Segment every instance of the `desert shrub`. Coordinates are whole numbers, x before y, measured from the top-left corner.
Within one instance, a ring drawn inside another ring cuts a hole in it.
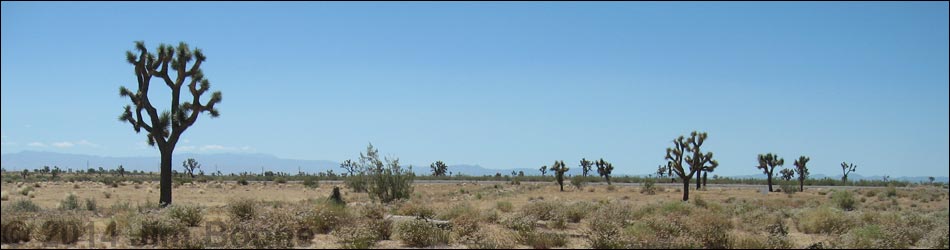
[[[799,214],[797,221],[797,229],[807,234],[841,234],[847,232],[853,227],[855,223],[852,219],[842,212],[828,207],[820,207],[813,209],[807,210]]]
[[[71,244],[78,242],[81,237],[86,233],[86,228],[80,216],[72,213],[61,213],[56,215],[51,214],[44,217],[48,218],[40,224],[42,225],[37,229],[37,235],[41,241],[50,243]]]
[[[853,229],[839,239],[841,240],[835,242],[839,247],[843,247],[855,249],[900,249],[907,248],[909,245],[902,238],[890,231],[888,231],[877,225],[867,225],[869,226],[860,227]]]
[[[576,202],[569,205],[561,207],[557,212],[559,213],[558,218],[563,219],[571,223],[579,223],[582,219],[586,218],[589,214],[594,208],[594,206],[587,202]]]
[[[23,186],[25,187],[21,187],[17,192],[23,196],[28,196],[33,190],[34,192],[34,188],[30,186]]]
[[[930,232],[919,242],[918,246],[933,249],[950,249],[950,228],[947,223],[943,225]]]
[[[307,220],[313,231],[318,233],[327,234],[345,224],[351,217],[345,206],[332,204],[320,204],[314,208],[312,215]]]
[[[480,217],[482,222],[487,223],[494,224],[498,222],[500,218],[500,214],[496,210],[492,210],[488,209],[490,210],[481,210]]]
[[[0,201],[8,201],[10,196],[7,191],[4,191],[0,192]]]
[[[202,208],[198,206],[184,205],[179,205],[175,204],[167,208],[167,215],[171,218],[179,222],[188,227],[196,227],[200,225],[203,220],[203,213]]]
[[[536,221],[539,219],[533,215],[515,214],[510,216],[503,221],[504,226],[509,229],[514,230],[518,232],[523,232],[532,231],[535,229]]]
[[[4,213],[11,212],[31,212],[33,213],[41,211],[41,208],[30,200],[26,199],[19,199],[14,201],[9,205],[5,208]]]
[[[537,232],[528,232],[520,233],[518,237],[520,242],[525,245],[532,247],[534,249],[550,249],[556,247],[563,247],[567,245],[567,237],[562,234],[553,233],[536,231]]]
[[[597,211],[591,216],[591,220],[588,223],[589,229],[585,232],[591,248],[596,249],[625,249],[627,244],[622,236],[623,223],[614,219],[607,217],[610,215],[601,211]]]
[[[413,201],[408,201],[400,204],[396,212],[399,215],[420,217],[423,218],[434,218],[435,212],[433,209],[422,203]]]
[[[559,204],[551,201],[539,201],[537,202],[531,202],[522,207],[521,211],[523,214],[533,216],[541,220],[553,220],[557,214],[558,207],[560,206]]]
[[[782,182],[780,185],[780,189],[781,189],[783,193],[790,195],[797,193],[799,190],[797,185],[796,185],[792,182]]]
[[[308,188],[314,189],[319,187],[319,182],[316,177],[309,177],[311,178],[306,178],[303,182],[303,186],[307,187]]]
[[[128,224],[126,229],[131,243],[136,246],[149,245],[166,245],[172,243],[172,241],[179,240],[188,235],[187,227],[177,221],[154,214],[147,214],[139,216],[133,216],[129,218]]]
[[[104,190],[103,194],[105,198],[106,199],[110,199],[112,197],[112,193],[108,192],[105,192]]]
[[[851,211],[855,209],[856,201],[853,196],[851,192],[846,190],[840,190],[832,194],[832,200],[837,206],[843,210],[847,211]]]
[[[616,187],[612,185],[608,185],[606,188],[607,191],[611,192],[616,191]]]
[[[647,178],[642,184],[640,191],[641,194],[650,195],[655,195],[657,191],[657,189],[655,185],[655,180],[651,179],[653,178]]]
[[[885,190],[884,195],[889,198],[897,197],[898,195],[898,193],[895,187],[891,185],[889,185]]]
[[[75,193],[69,192],[66,196],[59,204],[59,209],[61,210],[65,210],[69,211],[78,210],[80,209],[80,202],[78,197]]]
[[[475,215],[475,216],[479,215],[478,210],[467,203],[459,203],[445,210],[437,216],[438,219],[445,220],[452,220],[458,217],[466,215]]]
[[[245,186],[249,185],[249,184],[248,180],[244,178],[241,178],[236,181],[236,182],[238,185]]]
[[[287,182],[287,180],[281,177],[277,177],[279,178],[275,178],[273,181],[278,184],[286,184]]]
[[[258,203],[252,200],[246,199],[241,199],[230,202],[228,205],[228,213],[232,221],[246,221],[252,219],[256,216]]]
[[[345,249],[368,249],[375,245],[379,238],[379,236],[371,225],[362,222],[360,223],[353,223],[345,225],[335,230],[332,234],[337,237],[337,243],[341,245]]]
[[[97,203],[95,199],[91,198],[87,198],[84,203],[85,207],[85,210],[95,212],[97,211]]]
[[[507,213],[508,213],[512,211],[513,210],[513,206],[511,202],[507,201],[498,201],[496,204],[497,211],[498,210],[502,212]]]
[[[227,248],[277,249],[283,249],[293,247],[295,238],[294,218],[289,212],[281,210],[272,210],[264,212],[250,220],[246,220],[229,223],[227,226],[228,237]]]
[[[406,246],[413,247],[429,247],[448,244],[449,240],[449,232],[433,224],[421,219],[416,219],[407,221],[397,224],[396,229],[396,233],[398,237]]]
[[[104,233],[106,236],[113,237],[113,238],[118,236],[118,226],[117,222],[114,218],[109,220],[105,229],[104,228]]]
[[[729,219],[717,213],[706,211],[708,212],[694,213],[690,218],[688,227],[689,235],[697,240],[704,249],[722,249],[731,248],[730,236],[728,233],[732,230],[733,226]]]
[[[456,236],[457,239],[462,239],[468,237],[472,235],[478,231],[480,227],[480,220],[477,214],[463,214],[452,219],[452,231]]]
[[[23,242],[27,242],[31,240],[32,227],[31,223],[27,223],[26,219],[20,216],[13,215],[8,212],[4,212],[0,217],[0,228],[2,228],[2,234],[0,243],[5,244],[17,244]]]
[[[874,189],[867,189],[869,190],[865,190],[864,195],[867,197],[875,197],[878,193],[878,191]]]
[[[497,231],[490,228],[483,227],[469,237],[463,238],[462,242],[471,249],[513,249],[516,243],[514,238],[510,232]]]
[[[578,190],[582,190],[583,186],[586,185],[586,178],[576,176],[571,178],[571,184]]]

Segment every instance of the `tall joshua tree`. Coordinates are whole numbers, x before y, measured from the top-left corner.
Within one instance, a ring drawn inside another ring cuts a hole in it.
[[[810,162],[810,158],[805,156],[800,156],[800,158],[795,161],[794,164],[795,168],[795,172],[797,173],[800,186],[800,192],[804,192],[803,188],[804,182],[807,178],[809,175],[809,171],[807,167],[807,164],[809,160]]]
[[[581,162],[580,160],[580,165],[582,168],[582,173],[584,177],[587,177],[589,173],[592,168],[593,164],[593,162],[585,159],[587,158],[582,158]]]
[[[843,170],[842,182],[846,184],[848,179],[848,175],[856,170],[856,165],[850,163],[842,162],[841,164],[842,172]]]
[[[182,134],[195,123],[202,112],[207,112],[213,118],[219,117],[219,112],[214,106],[222,101],[221,91],[214,91],[203,105],[200,97],[210,90],[210,82],[205,78],[200,66],[207,59],[200,49],[191,50],[183,41],[176,47],[162,44],[158,46],[157,55],[149,53],[143,41],[136,41],[135,45],[137,53],[126,51],[126,60],[133,65],[137,81],[137,90],[133,91],[121,86],[119,90],[120,96],[129,98],[133,105],[126,105],[119,120],[131,124],[137,134],[143,130],[147,133],[148,144],[159,149],[161,157],[160,172],[160,206],[169,206],[172,202],[172,154]],[[152,78],[157,78],[171,90],[170,110],[165,110],[159,113],[149,98],[148,93]],[[191,97],[182,102],[183,86],[186,93],[190,93]],[[175,71],[173,77],[171,70]],[[191,61],[195,62],[188,66]]]
[[[445,176],[447,171],[447,167],[442,161],[438,161],[436,162],[431,164],[430,167],[434,176]]]
[[[673,141],[675,147],[667,148],[665,159],[668,160],[667,165],[670,170],[678,176],[683,183],[683,201],[688,201],[689,195],[689,188],[690,180],[700,171],[705,168],[714,168],[718,166],[718,162],[712,159],[714,153],[710,152],[703,154],[701,148],[707,136],[706,132],[701,133],[693,131],[690,138],[686,139],[684,136],[680,136]],[[687,170],[684,166],[684,161],[690,166]]]
[[[555,172],[554,173],[556,178],[556,180],[560,187],[560,191],[562,192],[564,191],[563,186],[564,179],[564,175],[570,168],[562,161],[556,161],[552,167],[551,166],[551,170]]]
[[[767,177],[768,188],[769,192],[773,192],[773,181],[774,171],[775,167],[784,165],[784,159],[783,159],[772,153],[766,154],[758,154],[758,160],[759,164],[757,168],[762,170]]]
[[[598,174],[603,177],[604,177],[608,184],[609,185],[611,185],[611,181],[610,179],[612,172],[614,168],[611,163],[607,162],[602,158],[594,163],[597,166]]]

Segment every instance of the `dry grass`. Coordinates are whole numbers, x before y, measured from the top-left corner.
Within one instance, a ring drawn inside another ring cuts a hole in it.
[[[745,248],[804,248],[820,242],[826,247],[899,247],[926,248],[946,246],[948,194],[945,189],[919,187],[906,189],[864,188],[851,191],[854,198],[853,211],[845,211],[832,196],[839,191],[824,189],[809,189],[791,196],[779,193],[762,194],[755,188],[732,188],[712,187],[702,191],[691,190],[691,202],[682,204],[680,188],[658,184],[654,194],[641,192],[642,188],[615,185],[610,191],[606,186],[594,185],[562,192],[554,183],[490,184],[416,184],[411,200],[383,206],[373,204],[365,193],[342,192],[349,205],[341,212],[328,207],[325,202],[333,187],[343,184],[328,181],[311,188],[295,182],[277,185],[252,182],[245,186],[234,182],[182,184],[174,189],[175,203],[200,205],[201,220],[188,210],[173,217],[170,212],[156,210],[158,183],[144,182],[137,190],[133,184],[112,186],[99,183],[67,183],[49,182],[20,185],[5,183],[2,187],[9,198],[2,201],[5,226],[14,217],[25,228],[40,229],[47,220],[38,218],[40,213],[57,213],[65,194],[72,192],[78,200],[97,199],[97,212],[78,210],[70,213],[92,222],[92,227],[77,242],[65,245],[34,240],[2,247],[32,248],[219,247],[280,247],[290,245],[308,248],[398,248],[427,245],[450,248],[590,248],[594,246],[609,248],[710,247]],[[441,231],[438,239],[421,238],[412,245],[403,240],[396,224],[379,223],[386,214],[418,215],[455,222],[459,227]],[[187,239],[161,245],[131,245],[130,226],[141,225],[143,221],[195,222],[193,228],[169,227],[189,233]],[[243,235],[256,244],[233,245],[226,242],[227,235],[241,230],[280,232],[272,235]],[[233,215],[229,211],[239,200],[251,200],[242,209],[253,207],[251,214]],[[110,223],[117,242],[108,242]],[[94,243],[87,240],[89,235],[97,239]]]

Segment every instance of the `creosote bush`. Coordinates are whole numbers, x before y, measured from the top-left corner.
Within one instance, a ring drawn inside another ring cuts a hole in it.
[[[59,209],[62,210],[72,211],[81,209],[80,208],[80,202],[78,197],[75,193],[70,192],[66,196],[59,204]]]
[[[407,247],[430,247],[444,245],[448,245],[450,237],[450,232],[439,227],[422,219],[415,219],[398,223],[395,230],[398,237]]]
[[[3,212],[0,222],[2,229],[2,240],[0,243],[5,244],[15,244],[23,242],[27,242],[31,240],[31,236],[33,229],[31,224],[27,223],[26,219],[21,216],[9,214],[7,214],[12,212]]]
[[[799,215],[796,221],[798,230],[808,234],[842,234],[848,232],[856,223],[846,214],[833,208],[823,207],[806,210]]]
[[[47,219],[42,222],[37,230],[37,235],[42,242],[65,244],[72,244],[78,242],[81,237],[86,233],[86,225],[79,215],[70,212],[64,213],[50,214],[43,217]]]
[[[183,205],[175,204],[167,208],[167,215],[171,218],[179,222],[188,227],[195,227],[199,226],[203,220],[203,212],[201,207],[192,205]]]
[[[150,245],[156,245],[165,246],[186,237],[188,234],[187,228],[179,222],[169,218],[152,213],[150,214],[134,216],[130,217],[127,226],[127,233],[132,244],[137,246]]]
[[[257,212],[257,202],[247,199],[241,199],[230,202],[228,206],[228,211],[231,221],[246,221],[252,219],[256,216]]]
[[[856,207],[856,201],[853,196],[852,192],[845,190],[840,190],[832,193],[832,199],[837,206],[842,209],[846,211],[853,211]]]

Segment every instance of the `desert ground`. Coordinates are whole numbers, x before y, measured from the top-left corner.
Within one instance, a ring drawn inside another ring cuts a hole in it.
[[[700,248],[947,248],[948,194],[946,189],[928,186],[901,188],[867,187],[806,187],[803,193],[762,193],[758,186],[711,185],[703,190],[690,190],[690,202],[682,202],[682,184],[657,184],[651,189],[638,185],[589,185],[578,187],[565,185],[563,193],[556,183],[525,183],[460,181],[445,183],[416,182],[410,200],[384,204],[372,201],[366,193],[353,193],[342,182],[324,181],[317,187],[306,187],[301,183],[250,182],[247,186],[230,181],[178,184],[174,189],[174,204],[197,209],[201,221],[186,230],[189,239],[184,243],[142,240],[143,217],[179,218],[157,208],[158,182],[124,183],[112,186],[96,182],[76,182],[3,183],[4,240],[15,233],[8,225],[15,217],[34,229],[30,241],[3,245],[3,249],[26,248],[206,248],[229,247],[358,248],[417,248],[428,247],[451,248],[658,248],[677,247]],[[292,243],[271,243],[267,240],[280,241],[279,237],[246,237],[256,239],[254,244],[229,243],[217,237],[237,229],[236,208],[242,203],[263,221],[279,221],[275,214],[288,213],[286,224],[273,227],[250,225],[243,230],[301,232],[289,224],[305,226],[313,236],[295,237]],[[390,214],[429,218],[431,223],[447,221],[451,227],[439,229],[446,234],[440,239],[430,240],[406,239],[410,237]],[[86,229],[76,242],[62,243],[38,233],[47,226],[44,222],[65,214],[80,219]],[[347,229],[366,230],[373,220],[392,220],[396,223],[384,225],[387,236],[367,242],[344,238],[356,236]],[[333,187],[339,187],[346,205],[340,210],[326,209]],[[327,211],[340,211],[336,220],[326,219]],[[78,203],[69,208],[67,197],[71,194]],[[34,204],[38,209],[22,208],[24,200]]]

